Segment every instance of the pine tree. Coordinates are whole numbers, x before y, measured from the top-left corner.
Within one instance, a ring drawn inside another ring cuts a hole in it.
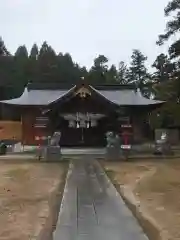
[[[159,34],[159,38],[157,42],[158,45],[163,45],[165,41],[169,40],[170,38],[171,37],[177,34],[180,30],[180,0],[173,0],[171,1],[170,1],[164,10],[165,16],[166,17],[167,17],[171,16],[169,15],[174,13],[173,17],[172,15],[172,20],[169,20],[166,25],[165,33],[160,35]],[[180,39],[178,39],[170,46],[169,50],[170,58],[172,59],[176,58],[180,56]]]
[[[180,0],[173,0],[168,3],[169,4],[165,7],[164,12],[166,17],[169,17],[170,14],[174,12],[175,12],[175,15],[172,20],[168,21],[166,27],[165,33],[160,35],[159,36],[159,40],[157,42],[158,45],[161,45],[180,30]],[[180,40],[176,41],[179,42],[179,41]]]
[[[172,14],[171,18],[173,18],[167,22],[165,32],[164,34],[159,35],[159,38],[157,42],[158,45],[162,45],[173,36],[174,36],[179,33],[180,29],[180,0],[173,0],[168,3],[164,10],[165,16],[165,17],[169,17]],[[169,53],[170,59],[174,60],[173,66],[175,67],[171,69],[171,78],[170,78],[173,82],[170,84],[176,86],[172,88],[177,91],[175,95],[174,90],[173,91],[171,95],[171,99],[173,95],[175,97],[174,99],[175,101],[179,101],[180,97],[180,39],[178,39],[170,45],[169,49]]]
[[[159,83],[165,82],[169,80],[173,77],[173,75],[175,68],[175,64],[170,61],[167,55],[163,54],[158,55],[155,61],[152,66],[152,67],[156,69],[156,70],[153,75],[153,78],[155,82],[161,82]]]

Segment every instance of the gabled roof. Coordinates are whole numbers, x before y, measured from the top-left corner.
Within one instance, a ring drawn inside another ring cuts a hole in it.
[[[64,96],[74,89],[76,87],[73,87],[73,88],[69,90],[65,89],[59,90],[29,90],[26,87],[22,95],[18,98],[7,100],[1,101],[1,103],[9,104],[13,105],[30,106],[46,106],[56,101]]]
[[[136,105],[141,106],[159,104],[163,103],[164,102],[160,101],[150,99],[143,97],[140,91],[138,90],[136,91],[128,89],[118,90],[96,90],[94,87],[93,89],[103,97],[115,104],[123,106],[134,106]]]
[[[138,106],[155,105],[163,103],[162,101],[151,100],[146,98],[141,95],[140,91],[136,91],[132,89],[132,85],[131,87],[116,85],[109,85],[104,86],[97,86],[96,88],[92,86],[88,86],[90,90],[94,91],[97,94],[108,101],[114,104],[122,106]],[[74,86],[69,89],[50,89],[34,88],[33,90],[32,86],[26,88],[21,96],[21,97],[14,99],[2,101],[1,102],[6,104],[26,106],[48,106],[48,105],[58,101],[70,94],[76,89],[79,87],[75,86]]]

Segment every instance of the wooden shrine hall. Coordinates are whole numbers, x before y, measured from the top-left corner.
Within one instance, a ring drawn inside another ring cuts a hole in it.
[[[125,124],[131,124],[132,128],[132,140],[135,142],[141,142],[144,137],[144,120],[153,109],[160,107],[163,102],[148,99],[142,96],[140,91],[135,91],[133,85],[103,85],[92,86],[83,81],[74,86],[72,86],[54,84],[41,83],[37,84],[31,83],[25,88],[23,94],[18,98],[9,100],[1,101],[1,103],[8,105],[19,110],[21,114],[22,130],[22,145],[37,145],[40,141],[44,141],[47,137],[52,135],[55,131],[61,131],[61,146],[91,146],[95,147],[104,146],[106,143],[106,135],[107,131],[114,131],[121,135],[121,126]]]

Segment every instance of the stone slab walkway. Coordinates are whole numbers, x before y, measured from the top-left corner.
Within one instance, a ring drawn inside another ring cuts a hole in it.
[[[53,240],[145,240],[149,239],[146,237],[138,223],[117,192],[112,184],[108,180],[105,174],[97,162],[90,159],[85,160],[81,159],[75,161],[71,164],[67,179],[66,185],[56,229]]]

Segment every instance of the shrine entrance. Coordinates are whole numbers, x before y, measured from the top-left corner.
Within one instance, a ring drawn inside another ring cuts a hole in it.
[[[81,146],[90,147],[102,147],[106,145],[106,131],[118,131],[118,114],[116,111],[117,107],[113,104],[106,100],[101,96],[95,92],[91,92],[86,88],[82,87],[81,89],[78,89],[78,92],[75,92],[64,99],[61,99],[61,101],[54,104],[53,105],[48,113],[51,124],[50,128],[52,132],[57,131],[61,131],[61,145],[69,147]]]
[[[105,137],[107,122],[107,118],[105,115],[101,114],[85,113],[87,114],[79,113],[79,112],[75,114],[67,114],[61,115],[61,122],[59,125],[59,130],[61,131],[62,135],[62,145],[69,146],[87,146],[85,147],[105,146],[106,142]]]

